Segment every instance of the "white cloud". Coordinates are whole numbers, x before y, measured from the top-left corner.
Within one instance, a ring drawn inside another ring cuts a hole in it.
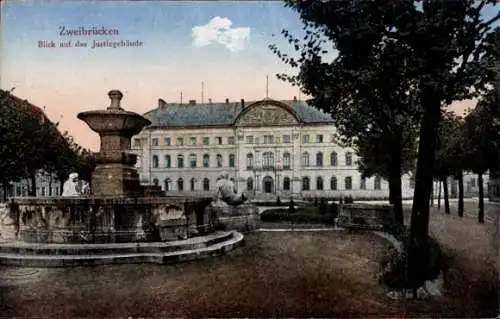
[[[197,47],[205,46],[214,43],[218,43],[223,45],[232,52],[243,50],[249,38],[250,32],[250,27],[232,28],[232,21],[225,17],[216,16],[205,25],[196,26],[192,28],[193,45]]]

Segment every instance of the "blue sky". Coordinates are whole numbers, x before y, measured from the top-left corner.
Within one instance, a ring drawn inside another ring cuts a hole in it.
[[[282,50],[290,47],[279,34],[284,27],[299,37],[302,33],[302,25],[297,13],[286,7],[282,1],[73,1],[44,1],[12,0],[2,2],[0,88],[5,89],[15,88],[15,94],[37,105],[46,107],[46,112],[51,119],[61,122],[62,129],[68,130],[83,146],[97,147],[98,139],[75,115],[81,111],[106,107],[108,103],[107,91],[119,88],[124,94],[123,106],[128,110],[143,113],[155,107],[159,97],[169,102],[179,102],[181,91],[185,102],[190,99],[201,100],[201,82],[204,81],[204,98],[219,101],[244,99],[248,101],[265,98],[267,74],[269,77],[269,96],[276,99],[291,99],[300,95],[299,89],[274,78],[276,73],[292,73],[291,69],[277,58],[268,48],[269,43],[277,43]],[[90,46],[93,40],[139,40],[144,43],[141,47],[103,48],[38,48],[37,43],[42,40],[59,42],[70,39],[59,35],[61,26],[72,28],[96,26],[119,30],[119,36],[84,36],[71,38],[88,41]],[[498,10],[488,9],[486,16],[493,16]]]

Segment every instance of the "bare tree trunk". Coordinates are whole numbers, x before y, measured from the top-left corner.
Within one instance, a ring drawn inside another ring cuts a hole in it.
[[[441,180],[439,180],[438,183],[438,201],[437,205],[439,211],[440,210],[441,204]]]
[[[389,187],[389,196],[391,204],[393,205],[395,221],[397,224],[404,225],[404,218],[402,204],[401,170],[402,163],[401,156],[401,134],[394,139],[400,141],[394,143],[391,154],[391,159],[392,165],[390,166]]]
[[[479,223],[483,223],[484,225],[484,197],[483,178],[483,174],[481,173],[478,174],[479,198],[479,207],[478,219]]]
[[[29,175],[30,178],[30,182],[31,186],[29,190],[29,196],[36,196],[36,172],[31,171]]]
[[[430,201],[430,207],[433,207],[434,205],[434,187],[435,181],[433,180],[431,188]]]
[[[458,188],[459,192],[458,197],[459,195],[458,202],[458,215],[459,217],[463,217],[464,209],[464,194],[463,175],[463,171],[460,171],[459,175],[458,176]]]
[[[450,214],[449,196],[448,186],[446,177],[443,177],[442,180],[443,184],[444,200],[445,209],[445,213]]]
[[[9,187],[7,186],[9,186],[8,182],[6,183],[2,183],[3,189],[3,201],[6,202],[7,202],[7,194]]]

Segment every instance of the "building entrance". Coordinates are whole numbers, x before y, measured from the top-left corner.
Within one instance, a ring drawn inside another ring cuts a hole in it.
[[[264,193],[272,193],[273,191],[273,183],[274,185],[273,179],[269,176],[265,176],[263,180],[263,187]]]

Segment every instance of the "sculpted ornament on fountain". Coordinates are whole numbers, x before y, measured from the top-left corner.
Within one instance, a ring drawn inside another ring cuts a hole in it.
[[[69,176],[68,180],[64,183],[62,196],[65,197],[77,196],[86,195],[90,194],[90,188],[88,182],[84,181],[79,181],[78,178],[78,173],[70,173]]]
[[[217,190],[216,200],[213,206],[224,206],[224,204],[232,206],[242,205],[247,199],[243,193],[244,192],[238,192],[235,190],[235,186],[233,182],[229,178],[229,174],[223,174],[217,182],[216,184]]]

